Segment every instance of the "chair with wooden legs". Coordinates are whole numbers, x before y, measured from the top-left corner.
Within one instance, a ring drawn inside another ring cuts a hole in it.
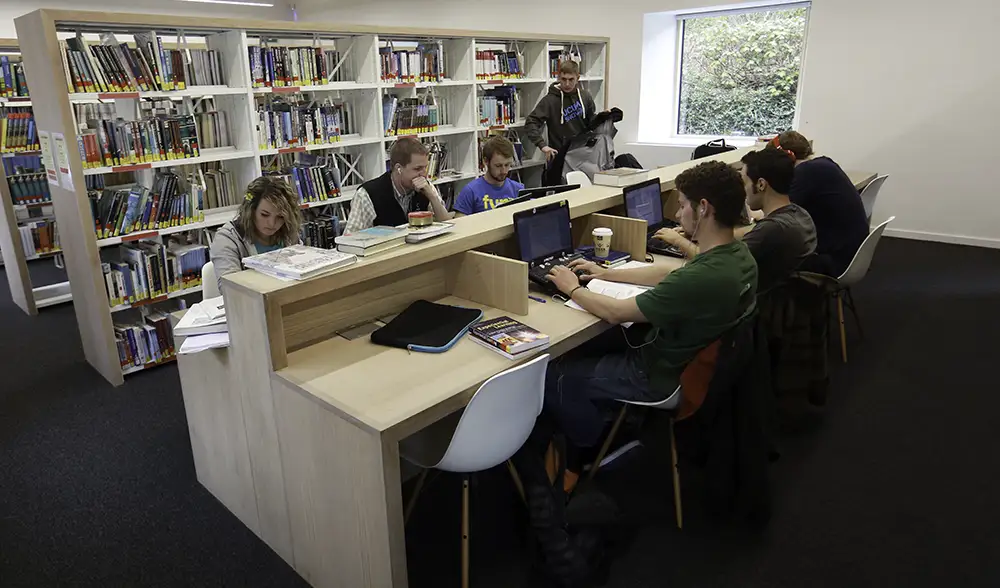
[[[550,355],[545,354],[526,363],[497,374],[482,384],[463,411],[458,412],[457,425],[452,426],[455,419],[447,419],[400,442],[400,453],[407,460],[424,468],[404,512],[404,518],[408,520],[428,473],[432,469],[463,474],[461,531],[462,541],[462,588],[469,586],[469,474],[486,470],[505,462],[520,495],[524,499],[524,490],[510,459],[527,440],[542,409],[545,374]],[[440,448],[446,443],[446,448],[441,455]]]
[[[619,400],[622,406],[614,423],[599,451],[598,455],[589,471],[589,480],[595,476],[610,447],[614,440],[623,421],[629,406],[645,407],[652,409],[673,411],[679,406],[681,395],[681,389],[679,385],[675,392],[665,399],[657,402],[648,402]],[[676,522],[679,529],[683,528],[683,520],[679,469],[677,452],[674,431],[675,416],[671,413],[669,421],[669,433],[670,441],[674,499]]]
[[[796,275],[813,283],[826,287],[835,298],[840,335],[840,344],[843,363],[847,363],[847,350],[844,311],[845,304],[852,313],[860,335],[863,335],[861,323],[850,289],[864,278],[868,272],[877,246],[886,227],[895,218],[894,215],[876,227],[866,238],[843,274],[837,278],[809,272],[798,272]]]

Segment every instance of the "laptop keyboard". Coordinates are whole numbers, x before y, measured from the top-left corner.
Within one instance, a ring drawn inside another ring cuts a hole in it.
[[[542,263],[529,266],[529,279],[534,282],[542,286],[547,290],[554,293],[557,290],[548,277],[548,274],[552,268],[558,265],[567,265],[573,261],[579,259],[585,259],[584,256],[578,253],[574,253],[564,257],[551,260]]]

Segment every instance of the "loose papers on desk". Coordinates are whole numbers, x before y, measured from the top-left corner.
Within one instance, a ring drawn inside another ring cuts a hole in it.
[[[228,332],[212,333],[201,335],[190,336],[185,339],[179,350],[179,354],[192,354],[215,348],[223,348],[228,347],[230,341]]]
[[[586,284],[587,289],[593,292],[611,297],[619,300],[633,298],[650,289],[645,286],[604,281],[600,279],[592,279]],[[586,312],[586,310],[574,301],[570,300],[565,303],[565,306]],[[623,326],[630,327],[633,323],[623,323]]]
[[[214,298],[204,300],[191,306],[174,328],[174,336],[189,336],[213,333],[226,333],[228,329],[224,304],[222,295]]]

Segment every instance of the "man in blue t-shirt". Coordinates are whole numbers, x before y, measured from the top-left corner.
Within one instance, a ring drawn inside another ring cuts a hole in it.
[[[523,184],[506,178],[515,158],[514,145],[502,136],[493,136],[485,142],[482,149],[483,161],[486,171],[484,175],[472,181],[461,190],[454,204],[455,216],[469,215],[493,209],[505,202],[517,198],[519,190],[524,188]]]

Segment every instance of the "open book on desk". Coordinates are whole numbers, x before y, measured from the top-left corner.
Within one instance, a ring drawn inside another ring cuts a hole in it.
[[[611,282],[595,278],[589,281],[586,285],[587,289],[593,292],[621,300],[635,297],[651,288],[646,286],[614,282]],[[570,300],[564,304],[569,307],[586,312],[586,310],[574,301]],[[632,323],[622,323],[626,328],[631,326]]]

